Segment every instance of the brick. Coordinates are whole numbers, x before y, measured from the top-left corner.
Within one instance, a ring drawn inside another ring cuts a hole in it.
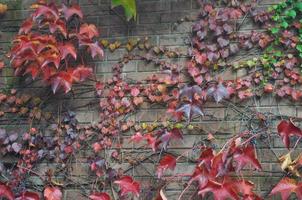
[[[84,195],[83,195],[82,191],[78,190],[66,190],[64,193],[64,200],[69,200],[73,199],[82,200],[87,200],[88,198]]]

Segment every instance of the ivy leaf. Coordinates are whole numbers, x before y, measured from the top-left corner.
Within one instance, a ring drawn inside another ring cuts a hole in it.
[[[11,188],[3,183],[0,182],[0,197],[3,197],[9,199],[7,200],[12,200],[16,199],[14,197],[14,195],[12,191]]]
[[[111,200],[110,196],[106,193],[104,192],[100,192],[102,193],[95,193],[90,195],[89,198],[92,200]]]
[[[270,29],[272,34],[277,34],[278,33],[280,29],[278,27],[274,27]]]
[[[296,16],[297,15],[295,10],[291,9],[292,10],[287,10],[285,13],[286,16],[289,17],[293,18],[293,20]]]
[[[301,191],[302,187],[302,183],[298,183],[293,179],[286,177],[285,177],[274,187],[270,193],[270,196],[275,194],[280,193],[281,195],[282,200],[287,200],[293,191],[294,192],[297,194],[298,199],[302,199],[302,193]]]
[[[62,9],[63,12],[66,20],[69,20],[73,15],[77,15],[78,16],[82,19],[83,18],[83,14],[79,5],[73,5],[70,7],[69,8],[63,4]]]
[[[84,23],[86,24],[82,24],[80,28],[79,35],[85,39],[89,39],[90,40],[95,37],[98,37],[99,35],[99,33],[95,25],[94,24],[90,24]]]
[[[132,193],[138,197],[139,195],[140,189],[140,185],[136,180],[135,182],[131,176],[124,176],[118,180],[114,181],[114,183],[119,185],[121,189],[121,196],[123,196],[128,193]]]
[[[92,58],[94,58],[98,55],[101,59],[102,57],[103,59],[104,53],[103,49],[99,46],[98,42],[93,43],[89,43],[83,42],[79,45],[82,46],[88,46],[89,50],[90,50]]]
[[[62,194],[61,190],[57,187],[47,186],[44,191],[44,196],[45,200],[61,200],[62,198]]]
[[[65,93],[69,92],[71,89],[72,84],[73,80],[73,78],[71,74],[67,72],[59,72],[58,75],[53,78],[51,84],[54,95],[55,94],[57,90],[61,87],[64,89]]]
[[[82,66],[80,66],[73,70],[72,74],[73,80],[77,82],[81,82],[85,80],[90,76],[91,76],[92,72],[92,69],[88,67],[85,67],[81,65]]]
[[[198,193],[200,196],[201,194],[203,198],[205,194],[209,192],[212,192],[215,200],[232,199],[238,200],[240,199],[237,194],[238,194],[236,190],[235,192],[235,187],[234,183],[230,182],[220,183],[213,181],[208,181],[208,182],[205,187],[201,188]]]
[[[19,34],[25,33],[26,34],[31,30],[33,26],[33,22],[32,18],[28,18],[30,19],[25,20],[22,24],[19,30]]]
[[[128,22],[131,18],[134,18],[136,20],[137,11],[136,8],[136,0],[112,0],[112,8],[119,6],[122,6],[124,8],[125,14],[127,18]]]
[[[39,5],[38,7],[33,14],[34,19],[36,19],[41,16],[44,15],[48,17],[51,17],[48,15],[52,15],[52,17],[56,20],[60,19],[59,18],[59,13],[56,7],[54,6],[52,7],[44,5]]]
[[[254,147],[252,145],[248,145],[248,146],[241,149],[241,148],[236,151],[234,155],[234,160],[237,162],[236,171],[239,171],[244,168],[247,164],[251,164],[252,166],[258,170],[261,170],[262,168],[257,158],[256,159],[255,151]]]
[[[294,6],[295,8],[301,12],[302,12],[302,2],[297,2]]]
[[[228,91],[225,86],[221,83],[220,83],[216,86],[210,87],[207,92],[207,93],[209,96],[213,96],[213,97],[217,103],[221,101],[224,98],[228,98],[229,95]]]
[[[296,49],[300,52],[302,52],[302,45],[300,44],[296,46]]]
[[[20,196],[15,199],[16,200],[40,200],[40,198],[38,194],[34,192],[26,191],[24,192],[20,195]]]
[[[158,179],[159,178],[160,178],[165,170],[170,169],[170,170],[174,170],[176,166],[176,161],[175,157],[174,157],[171,155],[166,155],[160,160],[159,165],[157,168]]]
[[[225,47],[225,46],[229,45],[229,40],[225,39],[221,37],[220,36],[217,40],[217,41],[221,48]]]
[[[301,130],[297,127],[290,121],[286,121],[284,120],[280,122],[277,128],[278,132],[278,133],[281,137],[283,142],[288,149],[289,149],[290,143],[289,137],[295,135],[302,136]]]
[[[62,60],[66,58],[69,54],[70,55],[76,60],[77,56],[76,50],[73,44],[71,43],[67,43],[65,44],[60,44],[58,48],[60,52],[61,56],[61,58]]]

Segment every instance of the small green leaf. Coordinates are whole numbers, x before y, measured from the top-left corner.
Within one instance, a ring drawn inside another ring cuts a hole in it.
[[[136,8],[136,0],[112,0],[112,8],[119,6],[122,6],[124,8],[125,14],[127,18],[128,22],[131,18],[134,18],[136,20],[137,11]]]
[[[289,25],[285,20],[283,20],[280,25],[281,27],[286,29]]]
[[[297,2],[299,3],[296,3],[294,7],[301,12],[302,12],[302,2]]]
[[[272,34],[275,34],[279,32],[279,28],[278,27],[274,27],[270,29]]]
[[[293,18],[293,20],[296,16],[296,10],[295,12],[292,8],[291,10],[287,10],[285,13],[286,16],[289,17]]]
[[[280,51],[276,51],[274,54],[274,56],[279,57],[281,57],[282,56],[282,52]]]
[[[278,21],[280,18],[280,16],[279,15],[276,15],[272,16],[272,18],[274,21]]]
[[[300,52],[302,52],[302,44],[300,44],[296,46],[296,49]]]

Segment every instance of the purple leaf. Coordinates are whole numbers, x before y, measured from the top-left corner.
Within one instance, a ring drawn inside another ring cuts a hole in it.
[[[9,135],[9,141],[12,142],[16,141],[18,137],[18,134],[17,133],[13,133]]]
[[[220,55],[219,53],[215,52],[210,52],[206,55],[208,56],[208,60],[212,62],[213,61],[215,61],[219,59]]]
[[[230,48],[229,46],[231,55],[233,55],[237,53],[239,51],[238,44],[230,44]]]
[[[219,51],[222,58],[226,58],[229,57],[230,53],[229,55],[229,49],[222,49]]]
[[[213,96],[213,97],[217,103],[223,99],[223,98],[227,98],[229,95],[229,94],[226,88],[223,84],[220,83],[216,86],[214,86],[208,89],[208,94],[209,96]]]
[[[221,37],[220,36],[217,40],[218,44],[219,42],[220,47],[222,47],[222,48],[227,46],[228,44],[229,46],[229,40],[227,40]]]
[[[233,28],[228,24],[224,24],[223,26],[223,30],[228,34],[232,33],[233,32]]]
[[[19,153],[22,147],[22,145],[18,143],[14,142],[12,145],[12,149],[17,153]]]
[[[199,39],[199,40],[203,40],[207,35],[207,31],[199,31],[198,30],[197,35]]]

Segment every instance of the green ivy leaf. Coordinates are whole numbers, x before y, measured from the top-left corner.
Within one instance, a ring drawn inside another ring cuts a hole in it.
[[[302,12],[302,2],[297,2],[299,3],[296,3],[294,7],[301,12]]]
[[[270,29],[272,34],[275,34],[279,32],[279,28],[278,27],[274,27]]]
[[[296,10],[295,12],[292,8],[291,10],[287,10],[285,13],[286,16],[289,17],[293,18],[293,20],[296,16]]]
[[[286,21],[282,21],[280,25],[281,27],[286,29],[289,25]]]
[[[300,52],[302,52],[302,44],[300,44],[296,46],[296,49]]]
[[[112,0],[112,8],[119,6],[122,6],[124,8],[125,14],[127,18],[128,21],[132,18],[136,19],[137,12],[136,7],[136,0]]]

